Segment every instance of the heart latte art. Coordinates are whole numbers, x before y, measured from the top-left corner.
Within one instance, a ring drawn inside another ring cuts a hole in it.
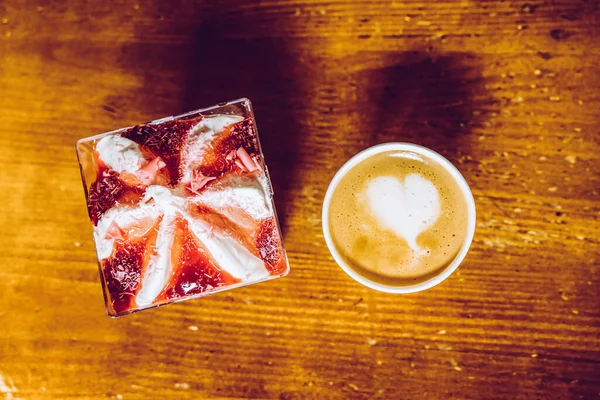
[[[403,182],[394,177],[379,177],[372,180],[368,183],[366,193],[371,212],[376,218],[381,226],[386,228],[393,232],[400,238],[405,240],[413,251],[420,254],[422,250],[416,242],[418,236],[438,219],[440,211],[440,201],[437,189],[430,181],[417,174],[408,174]]]
[[[409,152],[390,151],[372,156],[356,165],[341,179],[332,196],[328,221],[333,240],[338,252],[354,270],[372,280],[391,285],[425,280],[450,264],[459,251],[467,233],[467,212],[466,202],[458,185],[446,170],[420,155]]]

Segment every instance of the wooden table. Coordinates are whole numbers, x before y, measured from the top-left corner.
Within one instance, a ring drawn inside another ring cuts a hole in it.
[[[94,398],[133,399],[263,398],[298,399],[560,399],[597,398],[600,394],[600,196],[600,46],[600,13],[598,1],[343,1],[321,2],[270,0],[255,3],[235,0],[196,4],[180,1],[4,1],[0,2],[0,192],[0,399]],[[74,146],[78,138],[244,96],[252,98],[273,179],[292,272],[283,279],[117,319],[106,317]],[[453,160],[473,187],[478,209],[477,233],[466,261],[452,277],[434,289],[414,295],[391,295],[372,291],[354,282],[334,264],[323,240],[320,217],[322,198],[332,175],[351,155],[375,143],[404,140],[431,147]]]

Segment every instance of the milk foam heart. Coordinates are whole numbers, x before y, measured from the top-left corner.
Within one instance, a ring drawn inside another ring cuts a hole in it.
[[[415,241],[420,234],[435,223],[440,214],[440,197],[437,189],[434,184],[419,174],[412,173],[407,175],[402,183],[397,177],[383,176],[372,179],[367,186],[366,193],[369,206],[373,215],[382,227],[391,231],[406,241],[414,252],[418,254],[422,251]]]

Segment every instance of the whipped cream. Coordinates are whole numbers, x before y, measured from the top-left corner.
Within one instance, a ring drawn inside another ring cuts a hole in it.
[[[94,230],[94,238],[96,246],[96,250],[99,261],[111,256],[115,239],[106,237],[107,231],[114,221],[122,230],[127,231],[138,222],[145,219],[152,220],[156,220],[162,213],[160,209],[153,204],[142,203],[137,207],[116,207],[109,210],[102,216]]]
[[[146,306],[152,304],[153,302],[167,284],[172,273],[173,268],[171,260],[171,256],[172,248],[175,236],[175,227],[176,213],[166,211],[160,224],[156,242],[156,247],[155,254],[151,258],[142,280],[141,288],[135,299],[136,303],[140,306]]]
[[[214,134],[222,132],[225,128],[235,123],[241,122],[244,118],[242,116],[234,115],[213,115],[209,116],[205,116],[200,122],[200,123],[193,128],[191,134]]]
[[[146,162],[137,144],[130,140],[119,135],[110,135],[102,138],[96,145],[96,151],[98,151],[100,158],[108,167],[118,172],[128,172],[134,174]]]
[[[217,234],[208,229],[204,226],[199,224],[190,225],[192,231],[204,245],[220,267],[234,277],[243,280],[260,280],[268,277],[269,273],[265,267],[264,262],[255,256],[235,239]]]
[[[250,215],[253,219],[258,220],[264,219],[274,215],[271,208],[270,193],[262,183],[254,179],[249,179],[242,176],[231,175],[222,179],[219,183],[217,190],[207,190],[202,192],[196,197],[195,201],[199,201],[220,212],[231,219],[236,220],[231,210],[234,208],[240,209]]]
[[[213,139],[227,127],[243,120],[243,117],[235,115],[216,115],[204,117],[198,124],[193,127],[187,136],[181,162],[183,173],[182,182],[190,182],[193,170],[197,168],[202,162],[203,155],[207,146],[209,146]]]
[[[161,210],[163,217],[159,229],[157,237],[155,254],[151,258],[147,269],[142,279],[142,286],[134,301],[140,306],[146,306],[151,304],[161,292],[168,283],[173,270],[171,259],[172,248],[175,237],[175,222],[178,214],[181,214],[185,206],[185,199],[178,196],[173,195],[169,189],[165,187],[157,185],[151,185],[146,190],[145,195],[140,204],[149,203],[153,203],[155,207]],[[187,221],[191,224],[193,221]]]

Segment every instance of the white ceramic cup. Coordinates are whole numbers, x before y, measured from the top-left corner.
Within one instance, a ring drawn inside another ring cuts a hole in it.
[[[441,155],[427,148],[415,144],[395,142],[377,145],[366,149],[354,156],[341,167],[332,179],[325,196],[322,211],[322,228],[327,245],[335,261],[348,275],[358,282],[368,287],[382,292],[406,294],[426,290],[442,282],[454,272],[464,259],[472,242],[475,230],[476,220],[476,211],[474,199],[469,186],[464,178],[457,168]],[[377,154],[391,151],[405,151],[419,154],[433,161],[450,173],[460,188],[466,201],[468,223],[467,232],[462,247],[452,262],[437,275],[423,282],[411,285],[401,286],[387,285],[372,281],[359,274],[344,262],[333,242],[329,227],[329,210],[332,196],[335,189],[344,175],[359,163]]]

